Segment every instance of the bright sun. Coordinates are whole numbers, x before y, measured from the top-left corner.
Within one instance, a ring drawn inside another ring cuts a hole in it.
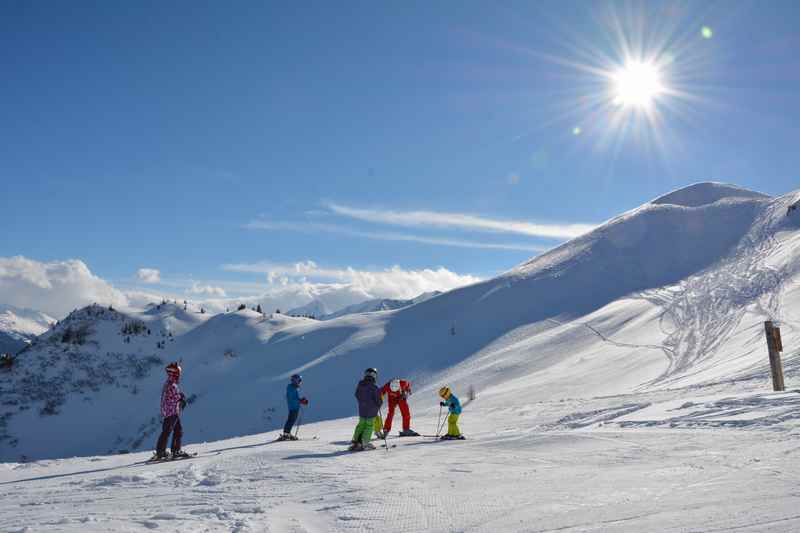
[[[664,91],[659,70],[653,63],[629,62],[613,75],[614,104],[622,106],[643,109],[649,108],[654,100]]]

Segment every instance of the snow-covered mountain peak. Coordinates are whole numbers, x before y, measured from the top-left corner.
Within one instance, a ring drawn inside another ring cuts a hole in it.
[[[769,199],[768,195],[742,188],[734,185],[717,182],[700,182],[676,190],[655,199],[651,203],[657,205],[675,205],[685,207],[698,207],[712,204],[724,199]]]
[[[12,331],[28,335],[38,335],[46,331],[57,320],[52,317],[42,312],[30,309],[23,309],[8,305],[0,304],[0,330],[5,331]]]
[[[35,337],[45,332],[57,320],[44,313],[30,309],[23,309],[8,305],[0,305],[0,353],[14,354],[23,349],[32,342]]]

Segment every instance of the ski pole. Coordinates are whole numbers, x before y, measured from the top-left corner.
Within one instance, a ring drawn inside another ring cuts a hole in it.
[[[436,436],[438,439],[441,429],[442,425],[441,421],[442,417],[442,409],[443,407],[440,402],[440,407],[439,414],[437,422],[437,429]]]
[[[302,415],[303,411],[302,406],[299,410],[298,419],[295,434],[295,438],[299,438],[299,430],[301,425],[302,419]]]
[[[383,435],[384,444],[386,449],[387,454],[389,453],[389,449],[387,439],[387,435],[385,431],[382,431]],[[381,419],[382,420],[383,420],[382,411],[382,407],[379,407],[379,415]]]

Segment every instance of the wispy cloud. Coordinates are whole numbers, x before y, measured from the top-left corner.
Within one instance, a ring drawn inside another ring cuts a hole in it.
[[[432,227],[466,229],[500,233],[511,233],[543,238],[556,239],[570,239],[591,231],[596,226],[588,224],[569,224],[537,223],[516,220],[494,219],[471,214],[449,212],[384,210],[357,208],[329,202],[324,205],[335,214],[362,221],[408,227]]]
[[[247,223],[244,227],[248,229],[259,230],[281,230],[307,232],[324,232],[383,241],[391,241],[414,242],[431,245],[467,248],[507,250],[512,250],[532,252],[541,252],[549,249],[545,247],[522,243],[491,243],[460,239],[432,237],[392,232],[377,232],[357,230],[337,225],[307,222],[279,222],[260,219]]]
[[[160,275],[160,271],[156,269],[148,268],[140,268],[137,272],[137,277],[141,282],[151,284],[155,284],[161,281]]]
[[[188,292],[193,293],[191,294],[210,296],[223,298],[226,297],[226,292],[223,288],[215,286],[207,285],[203,285],[195,282],[189,290]]]

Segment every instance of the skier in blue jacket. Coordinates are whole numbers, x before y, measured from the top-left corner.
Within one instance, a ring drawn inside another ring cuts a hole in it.
[[[298,418],[301,406],[308,406],[308,400],[304,397],[300,396],[299,391],[302,381],[302,377],[298,374],[293,374],[286,389],[286,396],[289,413],[282,435],[277,440],[298,440],[297,437],[292,435],[291,431]]]

